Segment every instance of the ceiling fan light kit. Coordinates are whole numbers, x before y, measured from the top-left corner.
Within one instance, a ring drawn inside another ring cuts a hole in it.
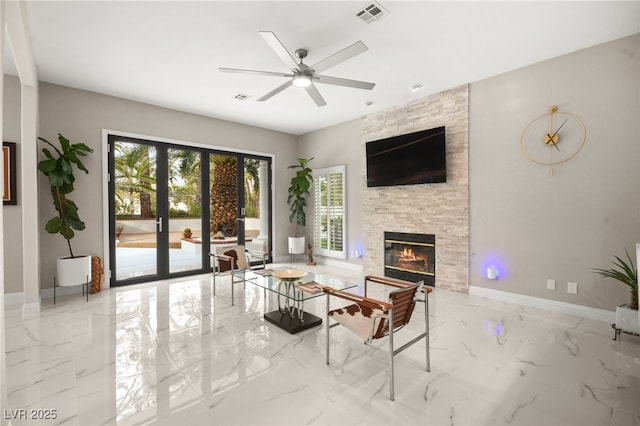
[[[297,87],[304,88],[318,107],[325,106],[326,102],[313,82],[369,90],[375,87],[374,83],[328,76],[317,74],[341,63],[368,50],[365,44],[361,40],[310,66],[303,63],[308,53],[306,49],[296,49],[294,58],[284,46],[273,32],[261,30],[260,34],[263,38],[291,71],[290,73],[229,68],[219,67],[220,72],[226,72],[286,77],[290,79],[257,100],[261,102],[269,99],[292,85]],[[295,59],[299,58],[299,64]]]
[[[293,79],[292,84],[297,87],[304,88],[305,88],[311,85],[311,79],[309,76],[305,75],[298,74],[293,77]]]

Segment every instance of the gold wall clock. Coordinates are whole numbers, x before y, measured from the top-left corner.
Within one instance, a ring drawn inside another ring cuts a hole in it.
[[[558,111],[557,106],[551,106],[548,113],[542,115],[531,121],[523,131],[520,143],[523,155],[530,161],[536,164],[549,167],[551,177],[554,173],[553,167],[568,161],[577,155],[583,147],[586,141],[586,128],[582,120],[574,114]]]

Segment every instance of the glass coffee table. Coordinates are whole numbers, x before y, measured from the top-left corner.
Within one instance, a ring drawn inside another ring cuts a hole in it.
[[[291,266],[283,266],[270,269],[254,270],[233,270],[234,279],[250,283],[262,288],[264,292],[264,316],[265,320],[292,334],[323,324],[322,319],[304,310],[304,302],[323,295],[322,286],[328,286],[340,290],[354,288],[358,285],[324,275],[300,270]],[[266,312],[267,290],[277,294],[278,309],[270,312]]]

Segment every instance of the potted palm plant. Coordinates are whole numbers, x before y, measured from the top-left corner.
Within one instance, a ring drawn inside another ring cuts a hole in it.
[[[70,241],[75,237],[75,231],[85,230],[85,223],[79,218],[77,205],[67,197],[74,189],[75,178],[73,164],[78,169],[89,173],[80,158],[94,151],[83,143],[72,143],[62,135],[58,134],[59,147],[41,137],[37,138],[53,149],[46,148],[41,149],[46,158],[38,163],[38,169],[48,178],[54,206],[57,213],[45,224],[45,229],[48,233],[61,235],[67,241],[69,256],[57,258],[56,268],[57,286],[69,286],[87,283],[91,274],[91,255],[74,255]]]
[[[298,158],[298,163],[287,167],[290,169],[297,169],[296,173],[291,180],[290,186],[288,190],[288,196],[287,200],[290,210],[289,221],[296,224],[294,236],[290,236],[288,240],[289,246],[289,254],[300,254],[305,252],[305,237],[298,234],[300,228],[306,226],[306,214],[305,209],[307,205],[307,199],[310,194],[310,190],[312,182],[312,169],[308,167],[308,164],[313,158],[308,159]]]
[[[616,320],[615,327],[623,330],[640,333],[640,314],[638,310],[638,280],[637,269],[628,252],[625,248],[626,260],[616,256],[614,261],[612,261],[616,268],[606,269],[595,268],[594,272],[606,278],[611,278],[624,284],[630,287],[630,303],[621,305],[616,308]]]

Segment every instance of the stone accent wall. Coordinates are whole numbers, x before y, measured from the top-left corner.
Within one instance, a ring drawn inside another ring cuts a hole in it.
[[[408,104],[365,116],[362,121],[363,183],[364,273],[369,274],[384,275],[384,231],[436,234],[436,287],[444,288],[467,293],[469,282],[469,221],[468,136],[469,86],[465,85],[414,101]],[[364,144],[370,141],[436,127],[446,125],[447,151],[447,183],[375,188],[366,188],[366,163]]]

